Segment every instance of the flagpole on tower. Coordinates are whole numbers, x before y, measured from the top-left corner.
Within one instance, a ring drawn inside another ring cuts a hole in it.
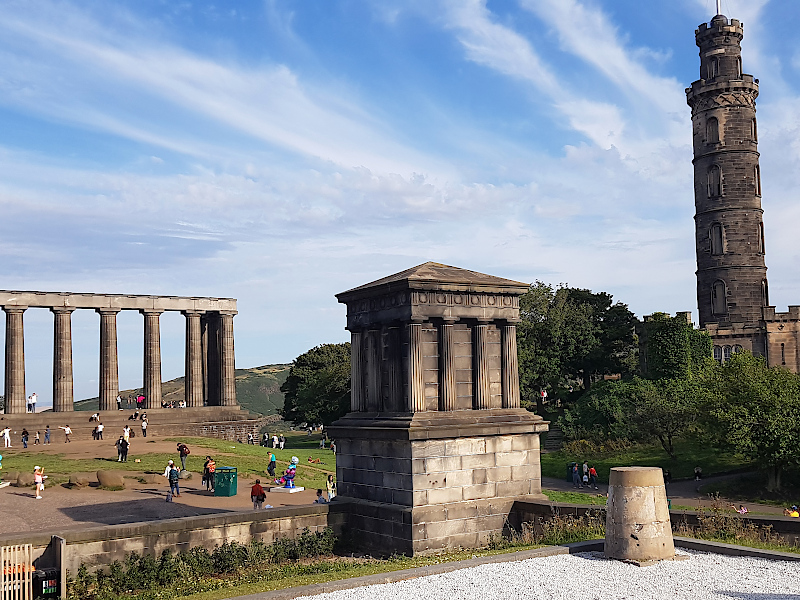
[[[716,13],[717,15],[721,15],[722,14],[721,5],[721,0],[716,0]]]

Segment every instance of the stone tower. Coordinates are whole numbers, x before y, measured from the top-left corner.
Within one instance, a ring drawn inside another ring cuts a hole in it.
[[[694,164],[695,217],[699,321],[701,328],[735,330],[736,343],[728,346],[728,353],[746,348],[757,354],[766,353],[761,308],[769,306],[762,216],[759,156],[757,144],[756,99],[758,95],[758,80],[742,72],[741,45],[743,26],[739,21],[718,14],[708,24],[702,23],[695,33],[701,61],[699,80],[686,90],[687,100],[692,109]]]

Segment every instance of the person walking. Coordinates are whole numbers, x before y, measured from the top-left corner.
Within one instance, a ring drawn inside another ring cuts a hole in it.
[[[275,453],[271,452],[269,457],[269,461],[267,469],[268,474],[273,478],[275,477],[276,459]]]
[[[251,489],[251,501],[253,502],[253,506],[254,510],[258,510],[263,508],[263,504],[266,498],[264,490],[260,484],[260,479],[256,479],[255,484]]]
[[[10,434],[11,430],[8,426],[2,430],[2,434],[4,442],[4,447],[6,448],[10,448],[12,447]]]
[[[123,436],[120,435],[119,439],[115,442],[115,446],[117,450],[118,454],[118,462],[122,462],[122,444],[124,440]]]
[[[34,478],[36,490],[36,499],[42,499],[42,495],[44,488],[44,480],[48,477],[43,475],[43,469],[39,466],[34,466]]]
[[[597,485],[597,472],[593,464],[589,469],[589,481],[595,490],[599,489]]]
[[[177,449],[181,462],[181,470],[186,470],[186,460],[189,454],[190,454],[190,450],[186,444],[182,443],[177,443]]]
[[[170,487],[170,493],[175,497],[180,497],[179,482],[179,472],[172,461],[170,461],[170,466],[167,475]]]
[[[247,437],[247,443],[248,445],[252,445],[254,444],[252,432],[248,432]]]
[[[278,447],[278,443],[279,441],[278,436],[273,434],[272,439],[272,448],[274,449]]]
[[[37,431],[34,438],[34,445],[40,445],[40,433],[41,432]]]
[[[203,478],[206,484],[207,491],[214,491],[215,485],[215,474],[216,466],[215,462],[210,455],[206,457],[204,465],[204,471]]]
[[[131,430],[129,426],[125,425],[123,429],[123,437],[127,443],[128,442],[129,442]]]
[[[118,409],[118,410],[122,410],[122,400],[120,395],[118,394],[116,398],[116,402]]]
[[[103,440],[103,436],[104,426],[102,422],[99,422],[96,428],[98,441],[99,440]]]
[[[331,501],[336,495],[336,483],[334,479],[334,474],[329,474],[326,481],[326,484],[328,496],[328,500]]]
[[[65,425],[67,426],[59,426],[59,428],[64,430],[65,436],[65,443],[71,443],[70,436],[72,433],[72,431],[69,425]]]
[[[281,434],[278,439],[279,447],[282,451],[283,450],[286,442],[286,439],[284,435],[282,434]]]
[[[148,422],[147,417],[143,418],[141,422],[141,427],[143,439],[147,437],[147,432]]]
[[[45,431],[44,444],[46,445],[50,445],[51,432],[50,427],[48,424]]]
[[[573,487],[578,488],[578,487],[582,488],[583,487],[580,481],[580,473],[578,464],[574,462],[572,470],[572,475]]]
[[[28,446],[29,433],[27,429],[25,428],[24,427],[21,433],[21,440],[23,444],[23,448],[27,448]]]

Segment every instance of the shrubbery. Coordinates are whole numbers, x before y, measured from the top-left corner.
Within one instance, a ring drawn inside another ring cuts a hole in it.
[[[314,558],[332,554],[337,539],[332,530],[328,528],[321,532],[311,533],[307,528],[296,538],[282,538],[269,545],[255,539],[246,545],[235,542],[225,542],[211,552],[201,547],[196,547],[185,553],[175,554],[166,549],[158,558],[148,555],[129,554],[124,563],[115,560],[108,570],[90,574],[85,565],[81,566],[75,579],[68,583],[69,596],[70,600],[110,600],[123,597],[154,598],[169,598],[175,596],[179,588],[183,591],[196,589],[196,584],[207,578],[220,577],[260,567],[277,565],[305,558]],[[150,592],[144,596],[137,592]]]

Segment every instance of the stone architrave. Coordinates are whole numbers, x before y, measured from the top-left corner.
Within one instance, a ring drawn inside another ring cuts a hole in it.
[[[412,554],[456,546],[473,547],[484,545],[502,530],[515,500],[542,498],[539,453],[539,434],[548,429],[541,417],[519,408],[516,345],[507,338],[516,334],[511,324],[519,320],[519,296],[529,289],[526,284],[435,263],[428,263],[337,295],[338,300],[347,305],[347,329],[352,332],[352,411],[328,428],[337,445],[338,496],[347,503],[347,527],[365,546],[384,553],[395,551]]]
[[[26,414],[25,362],[24,345],[24,334],[23,317],[26,307],[20,306],[5,306],[6,320],[5,367],[5,375],[4,398],[6,414]]]
[[[160,336],[160,316],[162,311],[152,310],[143,310],[144,324],[144,383],[145,408],[161,408],[162,399],[161,359]]]
[[[60,412],[72,411],[74,407],[73,358],[71,328],[71,315],[74,309],[70,308],[52,308],[54,319],[54,345],[53,368],[53,412]]]
[[[117,325],[116,320],[119,309],[101,309],[97,311],[100,316],[100,361],[99,384],[99,409],[102,411],[117,410],[116,398],[119,394],[118,345],[117,336]]]

